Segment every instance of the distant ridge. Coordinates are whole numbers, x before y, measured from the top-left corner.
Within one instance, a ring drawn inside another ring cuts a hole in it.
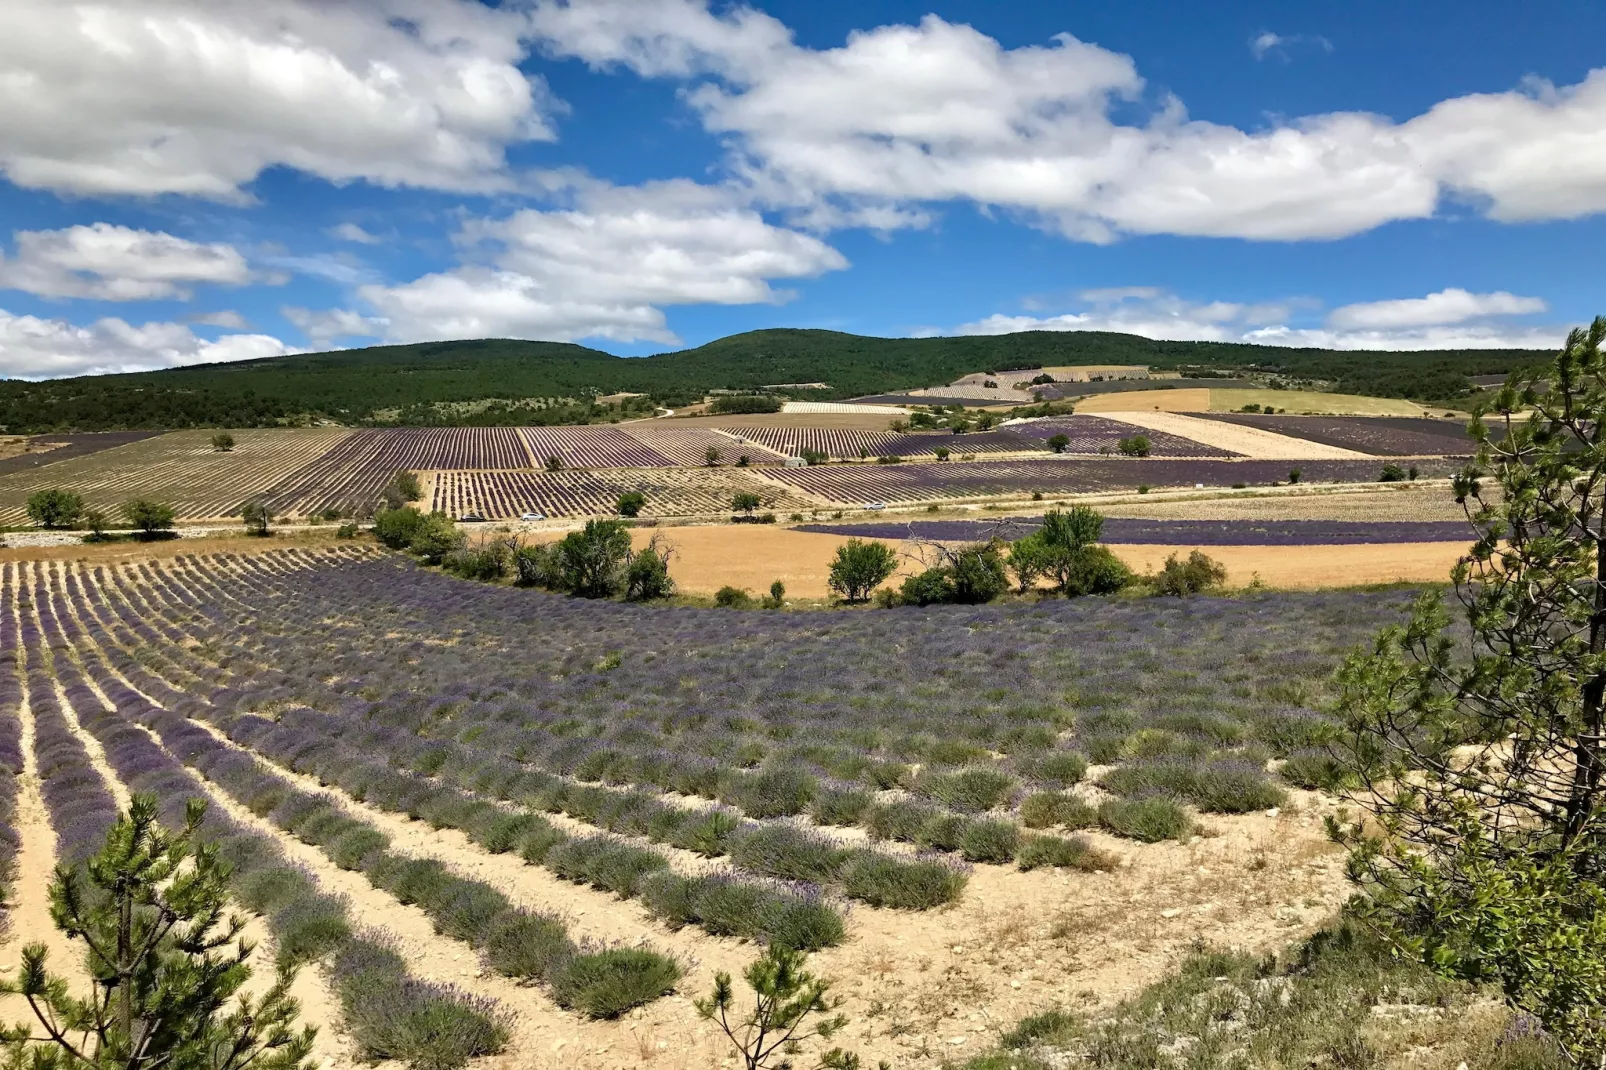
[[[0,430],[11,433],[272,425],[288,423],[515,423],[529,420],[530,410],[494,404],[491,399],[570,398],[636,392],[671,406],[697,399],[712,390],[754,390],[773,383],[828,383],[831,389],[797,392],[818,401],[887,393],[948,382],[971,371],[1074,364],[1144,364],[1161,369],[1187,368],[1229,375],[1251,370],[1302,380],[1319,380],[1345,392],[1438,401],[1469,393],[1469,376],[1493,375],[1540,363],[1548,354],[1518,349],[1395,353],[1335,351],[1203,342],[1171,342],[1109,332],[1029,332],[992,336],[887,339],[821,330],[781,328],[735,334],[688,350],[627,359],[575,344],[497,339],[432,342],[247,360],[158,371],[31,382],[0,380]]]

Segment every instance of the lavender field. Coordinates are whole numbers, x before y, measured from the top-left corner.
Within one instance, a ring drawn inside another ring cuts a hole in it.
[[[1379,416],[1313,416],[1247,413],[1198,413],[1201,418],[1252,427],[1314,442],[1381,456],[1471,456],[1477,443],[1467,433],[1465,421]]]
[[[1472,542],[1471,530],[1465,521],[1348,521],[1297,519],[1275,520],[1156,520],[1106,517],[1100,541],[1107,544],[1200,546],[1209,545],[1303,546],[1440,542]],[[801,525],[798,530],[866,538],[964,542],[985,541],[996,537],[1013,540],[1029,534],[1041,526],[1041,518],[1003,518],[996,520],[951,520]]]
[[[365,1000],[392,999],[396,1013],[451,1016],[460,1025],[444,1066],[563,1030],[606,1029],[619,1014],[681,1030],[689,1021],[668,993],[746,960],[739,940],[774,941],[827,954],[869,954],[893,932],[943,933],[946,914],[1036,892],[1040,872],[1097,876],[1114,865],[1108,847],[1188,837],[1198,821],[1266,811],[1331,776],[1321,744],[1331,729],[1320,710],[1339,656],[1403,613],[1408,594],[1269,594],[1230,598],[1044,601],[1040,604],[829,613],[746,612],[592,602],[458,580],[351,546],[102,565],[74,562],[7,563],[0,571],[0,874],[15,852],[17,782],[35,773],[60,860],[85,857],[131,790],[159,790],[171,821],[188,795],[215,802],[208,834],[240,861],[239,896],[260,897],[274,940],[298,948],[329,993],[334,1025],[377,1058],[387,1041],[365,1029]],[[326,935],[306,945],[308,918]]]

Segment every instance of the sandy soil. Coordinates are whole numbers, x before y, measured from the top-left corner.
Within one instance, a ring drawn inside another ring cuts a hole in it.
[[[1195,418],[1173,412],[1126,412],[1110,410],[1105,413],[1108,417],[1152,430],[1171,434],[1253,458],[1299,460],[1334,459],[1367,459],[1370,455],[1360,452],[1286,436],[1258,428]]]
[[[781,579],[792,598],[824,598],[830,595],[827,583],[830,559],[849,537],[768,527],[712,526],[662,529],[662,536],[675,550],[670,570],[683,593],[709,595],[727,584],[744,588],[756,596],[765,593],[774,579]],[[1395,582],[1437,582],[1446,580],[1451,567],[1466,548],[1458,543],[1426,543],[1334,546],[1200,546],[1229,569],[1229,586],[1246,586],[1256,572],[1268,586],[1303,589]],[[1186,557],[1192,546],[1117,545],[1110,548],[1138,572],[1159,568],[1171,552]],[[921,567],[909,544],[887,540],[894,549],[909,556],[891,583]],[[638,529],[632,534],[640,546],[652,532]]]
[[[1114,413],[1128,411],[1201,412],[1210,410],[1210,390],[1203,388],[1178,388],[1137,391],[1114,392],[1071,399],[1077,413]]]

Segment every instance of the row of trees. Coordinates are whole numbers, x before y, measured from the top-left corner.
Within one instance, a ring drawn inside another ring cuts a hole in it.
[[[26,504],[26,512],[31,522],[37,527],[48,530],[89,529],[92,538],[103,538],[113,521],[104,510],[86,507],[80,494],[62,489],[46,489],[31,495]],[[174,507],[150,499],[138,498],[121,503],[118,512],[127,525],[147,538],[157,538],[171,531],[176,518]]]

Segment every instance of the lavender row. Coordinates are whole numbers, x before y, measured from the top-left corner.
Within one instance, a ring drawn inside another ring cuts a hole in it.
[[[1161,520],[1105,518],[1101,541],[1107,544],[1198,546],[1295,546],[1445,542],[1472,542],[1471,530],[1464,521],[1389,521],[1283,520]],[[1012,541],[1030,534],[1042,525],[1041,517],[994,520],[953,520],[804,525],[797,530],[865,538],[958,542],[985,541],[996,537]]]
[[[266,916],[275,938],[280,966],[292,967],[311,961],[327,961],[348,1030],[368,1058],[397,1058],[420,1070],[458,1067],[472,1057],[500,1050],[508,1032],[496,1007],[449,987],[427,984],[412,977],[385,934],[355,935],[344,900],[320,893],[311,874],[287,863],[277,842],[249,831],[218,812],[208,811],[200,830],[201,840],[231,865],[230,892],[245,906]],[[54,667],[86,730],[98,740],[109,765],[132,791],[150,794],[158,803],[159,818],[171,829],[185,822],[191,800],[206,799],[207,791],[137,723],[178,738],[188,726],[108,675],[100,677],[103,692],[117,704],[111,709],[101,702],[73,663],[63,655]],[[57,613],[43,584],[33,585],[33,602],[49,639],[69,642],[81,632],[69,613]],[[91,670],[99,666],[98,655],[79,650]],[[99,780],[80,744],[84,768]]]
[[[1083,695],[1024,661],[1012,687],[988,688],[992,717],[978,717],[977,692],[958,695],[950,732],[924,681],[869,681],[888,708],[903,694],[914,698],[905,714],[866,724],[866,705],[847,695],[856,675],[823,663],[805,677],[831,678],[835,689],[786,693],[730,689],[688,709],[683,665],[667,666],[673,676],[660,710],[644,709],[664,682],[659,669],[624,680],[625,668],[651,668],[658,655],[574,675],[587,693],[585,708],[565,708],[562,691],[570,672],[533,671],[501,694],[495,686],[510,649],[528,652],[553,621],[524,621],[508,647],[498,646],[495,607],[504,600],[548,615],[575,608],[572,602],[447,583],[442,593],[472,597],[472,622],[457,634],[474,636],[486,663],[473,668],[474,650],[426,641],[398,642],[394,634],[362,653],[362,628],[347,628],[318,658],[341,683],[328,689],[254,670],[250,688],[233,701],[253,709],[300,701],[357,715],[368,709],[419,734],[456,733],[491,755],[509,755],[560,772],[629,783],[652,775],[654,745],[680,752],[677,777],[700,777],[717,785],[727,765],[801,771],[829,788],[831,778],[891,787],[909,772],[906,758],[968,774],[977,765],[1040,782],[1040,771],[1080,752],[1104,764],[1130,754],[1177,752],[1200,758],[1235,746],[1240,757],[1290,755],[1324,730],[1317,714],[1287,708],[1288,695],[1316,694],[1339,651],[1362,634],[1341,616],[1358,606],[1354,598],[1277,596],[1239,602],[1198,602],[1160,607],[1109,604],[1076,625],[1082,633],[1047,637],[1045,660],[1079,654],[1074,676],[1101,683],[1121,677],[1120,666],[1099,664],[1104,658],[1143,659],[1148,651],[1123,651],[1122,618],[1137,612],[1140,633],[1154,628],[1189,639],[1184,659],[1172,649],[1157,669],[1178,670],[1174,679]],[[271,577],[248,570],[228,577],[264,604],[292,604],[294,620],[280,632],[262,620],[239,636],[261,665],[283,664],[287,652],[316,645],[308,622],[352,603],[338,591],[340,572],[321,572],[316,596],[330,596],[329,604],[297,605],[315,594],[293,589],[294,575]],[[856,632],[871,619],[861,616],[848,636],[812,620],[810,643],[767,642],[743,654],[877,653],[877,638]],[[1255,692],[1218,661],[1223,655],[1254,663],[1269,655],[1252,647],[1262,646],[1288,667],[1271,696],[1246,704]],[[967,637],[998,632],[998,609],[945,614],[954,631]],[[400,694],[373,683],[367,657],[398,656],[389,672],[426,685]],[[1251,612],[1268,630],[1247,651],[1232,607]],[[365,589],[429,590],[435,578],[425,573],[411,582],[374,578]],[[1004,612],[1041,632],[1042,617],[1063,618],[1073,608]],[[1341,624],[1349,626],[1319,657],[1302,657],[1301,648]],[[400,623],[370,603],[363,614],[371,630],[394,632]],[[450,614],[432,602],[427,634],[452,635]],[[1338,610],[1340,619],[1325,622],[1288,611],[1303,606]],[[428,687],[430,668],[443,652],[451,654],[438,689]],[[941,655],[944,640],[939,628],[913,645]],[[686,653],[704,669],[720,666],[688,641]],[[615,680],[622,684],[619,702],[594,703]],[[214,562],[191,562],[193,582],[201,585]],[[567,634],[594,635],[602,621],[594,616]],[[1200,692],[1229,693],[1212,709],[1196,700]],[[1046,682],[1058,701],[1032,702]],[[740,685],[752,683],[752,664],[740,662]],[[795,620],[766,622],[767,630],[787,632]],[[878,658],[872,668],[883,679],[893,667]],[[692,611],[693,619],[720,621],[721,614]],[[818,718],[797,716],[810,706],[825,707]],[[920,614],[922,624],[940,624],[945,617]],[[992,763],[992,750],[1008,753],[1007,763]],[[743,709],[738,722],[719,710]],[[668,624],[679,614],[670,610],[657,623]],[[946,665],[938,678],[960,675]],[[575,720],[593,727],[576,733]]]
[[[1199,413],[1193,415],[1212,420],[1257,428],[1318,443],[1384,456],[1471,456],[1477,446],[1462,420],[1440,420],[1408,417],[1352,416],[1306,416],[1248,413]]]

